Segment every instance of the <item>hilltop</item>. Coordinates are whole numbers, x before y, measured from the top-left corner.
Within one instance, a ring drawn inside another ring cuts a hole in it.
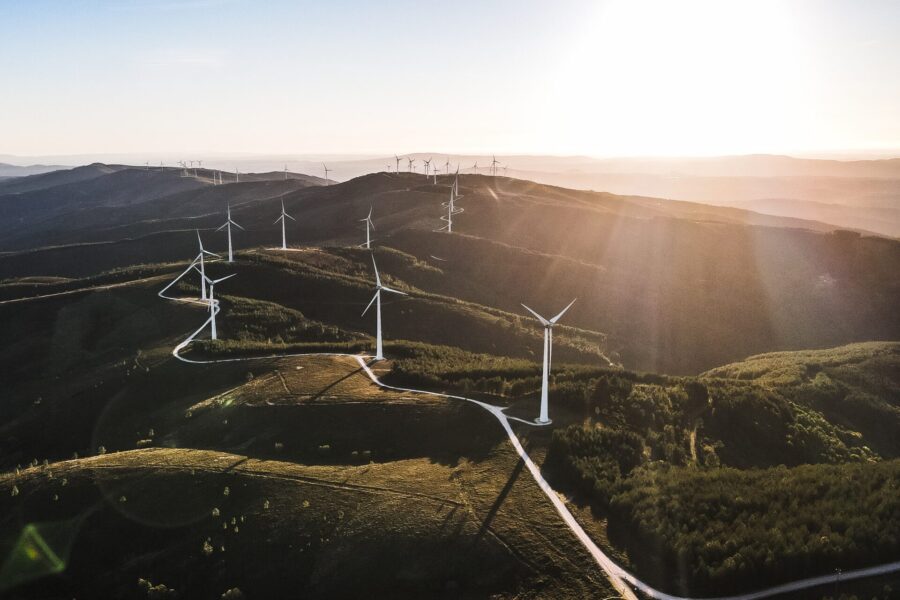
[[[37,276],[82,277],[133,264],[183,260],[196,254],[196,237],[188,232],[199,227],[211,249],[222,250],[225,234],[211,232],[223,222],[225,205],[231,204],[233,218],[246,229],[233,235],[238,248],[272,247],[280,242],[279,228],[272,224],[282,203],[297,221],[288,223],[289,244],[323,247],[357,245],[365,238],[358,220],[374,207],[376,245],[401,251],[427,267],[403,275],[417,288],[519,314],[521,301],[547,312],[577,296],[570,324],[607,335],[610,358],[631,368],[672,373],[695,373],[760,352],[900,337],[895,301],[900,285],[895,266],[900,259],[900,242],[831,229],[818,223],[782,219],[730,208],[570,190],[501,177],[461,175],[459,206],[466,210],[457,217],[453,235],[435,233],[448,191],[446,176],[434,183],[417,174],[373,174],[335,185],[303,187],[302,179],[277,179],[213,186],[196,179],[129,169],[71,185],[98,188],[106,178],[123,178],[140,186],[159,180],[160,188],[154,186],[109,211],[108,203],[78,201],[70,187],[48,188],[47,209],[12,203],[7,207],[35,215],[32,229],[26,216],[8,242],[24,248],[0,256],[0,277],[8,279]],[[302,263],[308,254],[291,252],[285,259]],[[164,194],[170,185],[187,187]]]

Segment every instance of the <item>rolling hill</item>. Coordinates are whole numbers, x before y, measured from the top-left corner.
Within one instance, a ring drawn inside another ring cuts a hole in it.
[[[233,236],[239,249],[278,245],[280,231],[272,223],[283,202],[296,221],[289,224],[288,238],[291,244],[354,245],[362,241],[358,220],[374,206],[377,244],[398,249],[432,268],[409,274],[411,285],[516,313],[523,301],[546,311],[572,297],[581,298],[571,313],[572,324],[608,335],[608,350],[617,352],[616,359],[631,368],[676,373],[694,373],[759,352],[827,346],[874,339],[894,339],[900,335],[896,304],[900,287],[895,266],[900,258],[900,244],[895,241],[829,229],[821,224],[767,216],[737,209],[570,190],[499,177],[461,176],[462,213],[451,236],[434,234],[447,192],[446,177],[436,185],[415,174],[374,174],[336,185],[300,187],[302,180],[280,179],[215,186],[174,174],[127,170],[88,180],[89,189],[113,187],[108,177],[151,187],[135,196],[121,191],[80,203],[67,186],[43,190],[48,199],[31,207],[20,201],[3,209],[8,212],[21,211],[23,221],[4,244],[11,251],[0,256],[0,278],[42,276],[81,277],[128,265],[184,259],[196,253],[191,229],[211,230],[223,222],[224,205],[231,204],[233,218],[246,229]],[[223,233],[204,232],[209,247],[222,249]]]

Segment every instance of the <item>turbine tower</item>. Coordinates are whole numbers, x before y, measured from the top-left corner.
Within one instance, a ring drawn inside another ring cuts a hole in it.
[[[210,320],[211,330],[211,339],[216,341],[217,337],[216,316],[218,312],[217,302],[214,297],[214,285],[226,280],[236,275],[237,274],[233,274],[214,280],[213,280],[203,274],[203,278],[209,286],[208,310],[211,314]]]
[[[286,229],[285,227],[286,221],[285,217],[289,218],[292,220],[297,221],[285,212],[284,204],[282,198],[281,205],[281,215],[276,219],[274,223],[281,221],[282,225],[282,249],[285,250],[287,249],[286,242]]]
[[[287,180],[287,166],[285,163],[284,170],[284,180]]]
[[[399,173],[399,166],[400,160],[401,160],[399,156],[395,155],[395,163],[396,167],[395,168],[395,172]]]
[[[199,234],[199,230],[196,231],[199,247],[199,252],[198,256],[195,260],[199,260],[200,265],[201,283],[201,299],[206,301],[207,297],[205,280],[205,262],[204,255],[208,255],[220,258],[220,256],[214,253],[207,251],[203,248],[202,241]]]
[[[244,231],[244,228],[233,221],[230,215],[230,203],[227,207],[227,218],[226,223],[219,227],[216,231],[220,231],[227,228],[228,246],[228,262],[233,263],[232,240],[231,226],[233,225]]]
[[[543,358],[540,416],[535,422],[542,425],[546,425],[551,422],[548,416],[548,379],[552,361],[552,329],[557,322],[574,303],[577,300],[573,299],[573,301],[554,317],[548,320],[544,318],[526,305],[521,304],[538,319],[544,327]]]
[[[412,172],[413,168],[413,165],[415,161],[416,160],[408,157],[407,156],[408,164],[408,168],[409,172]]]
[[[326,185],[329,185],[329,181],[328,174],[330,170],[323,162],[323,166],[325,173],[325,174]]]
[[[370,227],[373,231],[375,229],[374,224],[371,217],[372,217],[373,208],[374,207],[370,206],[370,210],[366,218],[360,220],[366,222],[366,242],[363,248],[370,249],[371,238],[370,237]]]
[[[375,360],[383,360],[382,322],[381,317],[381,292],[384,291],[401,295],[409,295],[405,293],[382,285],[373,253],[372,257],[373,267],[375,272],[376,282],[376,290],[372,299],[363,312],[361,316],[364,316],[374,302],[376,305],[376,328],[377,332],[376,339],[376,353]]]
[[[493,177],[494,176],[496,176],[497,171],[497,167],[500,163],[500,162],[496,160],[496,157],[492,155],[491,169]]]

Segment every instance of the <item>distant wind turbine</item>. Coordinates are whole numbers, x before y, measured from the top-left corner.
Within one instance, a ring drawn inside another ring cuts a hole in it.
[[[287,166],[285,163],[284,170],[284,180],[287,180]]]
[[[329,182],[328,174],[330,170],[323,162],[323,166],[325,173],[326,186],[327,184],[328,186]]]
[[[409,172],[412,172],[413,168],[413,165],[415,161],[416,160],[408,157],[407,158],[408,162],[408,166]]]
[[[473,173],[477,174],[477,172],[478,166],[476,161],[472,167],[473,171]]]
[[[544,327],[543,358],[542,381],[540,415],[536,422],[537,424],[548,424],[551,422],[548,416],[548,381],[549,373],[552,363],[552,329],[558,321],[576,301],[574,300],[554,317],[548,320],[544,318],[526,305],[522,304],[522,306],[535,316]]]
[[[384,291],[401,295],[409,295],[405,293],[382,285],[373,253],[372,259],[376,280],[376,290],[374,296],[363,312],[361,316],[364,316],[374,302],[376,305],[376,329],[377,333],[376,338],[376,353],[375,360],[383,360],[382,324],[381,315],[381,292]]]
[[[205,250],[203,247],[202,241],[200,237],[199,230],[196,231],[199,247],[199,253],[195,261],[199,260],[200,267],[199,269],[201,276],[201,299],[207,299],[205,279],[205,255],[215,256],[213,257],[221,258],[219,255]]]
[[[236,167],[235,169],[236,183],[239,183],[240,179],[239,178],[239,171]]]
[[[297,221],[292,216],[288,215],[285,211],[284,204],[282,198],[281,205],[281,215],[276,219],[274,223],[281,221],[282,225],[282,249],[287,250],[286,241],[286,221],[285,217],[289,218],[292,220]]]
[[[449,233],[452,233],[453,220],[453,216],[464,212],[464,209],[455,207],[455,201],[461,197],[458,194],[458,172],[450,191],[450,196],[449,201],[441,204],[448,210],[446,216],[442,216],[441,220],[447,224],[436,230],[437,231],[441,231],[445,230]]]
[[[496,176],[497,171],[497,167],[500,163],[500,162],[496,160],[496,157],[492,155],[491,169],[493,177],[494,176]]]
[[[231,226],[233,225],[244,231],[244,228],[233,221],[230,215],[230,204],[227,207],[227,221],[215,231],[220,231],[223,229],[227,229],[228,245],[228,262],[233,263],[232,240]]]
[[[400,160],[401,160],[399,156],[395,155],[395,170],[398,174],[399,172],[399,166]]]
[[[426,179],[428,178],[430,166],[432,159],[431,157],[430,159],[426,160],[422,159],[425,167],[424,171]]]
[[[203,279],[208,283],[209,287],[208,309],[211,314],[210,320],[211,330],[211,339],[216,341],[217,337],[216,316],[219,310],[214,295],[214,287],[215,285],[235,276],[237,274],[233,274],[214,280],[211,279],[205,275],[202,275]]]
[[[372,218],[373,207],[370,205],[370,210],[366,218],[359,220],[366,223],[366,242],[363,248],[370,249],[371,240],[370,235],[370,227],[373,231],[375,228]]]

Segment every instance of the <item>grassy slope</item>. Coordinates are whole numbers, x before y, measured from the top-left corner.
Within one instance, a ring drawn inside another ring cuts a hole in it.
[[[157,425],[157,444],[241,446],[252,454],[279,454],[279,461],[264,461],[231,454],[178,450],[142,450],[56,464],[4,477],[0,498],[22,510],[3,511],[27,522],[67,516],[54,511],[63,506],[77,514],[98,501],[96,493],[67,506],[65,500],[85,487],[99,487],[126,518],[105,507],[89,519],[77,542],[104,551],[72,555],[74,590],[125,589],[140,576],[185,591],[210,581],[260,592],[299,590],[313,596],[356,595],[428,597],[455,588],[467,597],[502,596],[580,597],[604,589],[591,562],[520,465],[491,417],[481,411],[379,390],[345,359],[310,358],[281,361],[277,369],[225,394],[187,407],[160,407],[144,416]],[[293,461],[315,462],[316,441],[332,441],[321,462],[365,462],[344,449],[341,436],[374,449],[366,458],[376,463],[327,467],[301,466]],[[207,515],[217,506],[225,517],[241,514],[249,519],[239,535],[219,532],[220,522]],[[400,435],[423,441],[419,427],[457,445],[440,448],[440,440],[406,447],[403,458],[396,451]],[[116,566],[124,546],[130,558],[121,573],[97,580],[86,575]],[[208,559],[198,552],[209,535],[217,551]],[[486,432],[476,453],[459,445],[469,446],[479,428]],[[289,546],[299,539],[313,544],[305,557]],[[164,531],[157,529],[165,519],[189,523]],[[137,420],[116,419],[117,429],[132,430]],[[259,438],[284,440],[283,449],[259,442]],[[165,548],[170,560],[150,563],[152,557]],[[271,499],[272,518],[260,509],[264,498]],[[15,479],[21,494],[11,499],[8,492]],[[316,423],[308,431],[294,428],[310,419]],[[128,541],[109,533],[115,529],[128,533]],[[311,443],[303,438],[313,432],[322,438]],[[233,493],[222,499],[223,485],[229,485]],[[284,559],[293,565],[285,578]],[[326,490],[319,490],[322,479],[331,482]],[[171,507],[185,498],[188,506]],[[277,584],[268,574],[275,568]],[[59,492],[59,502],[47,500]]]

